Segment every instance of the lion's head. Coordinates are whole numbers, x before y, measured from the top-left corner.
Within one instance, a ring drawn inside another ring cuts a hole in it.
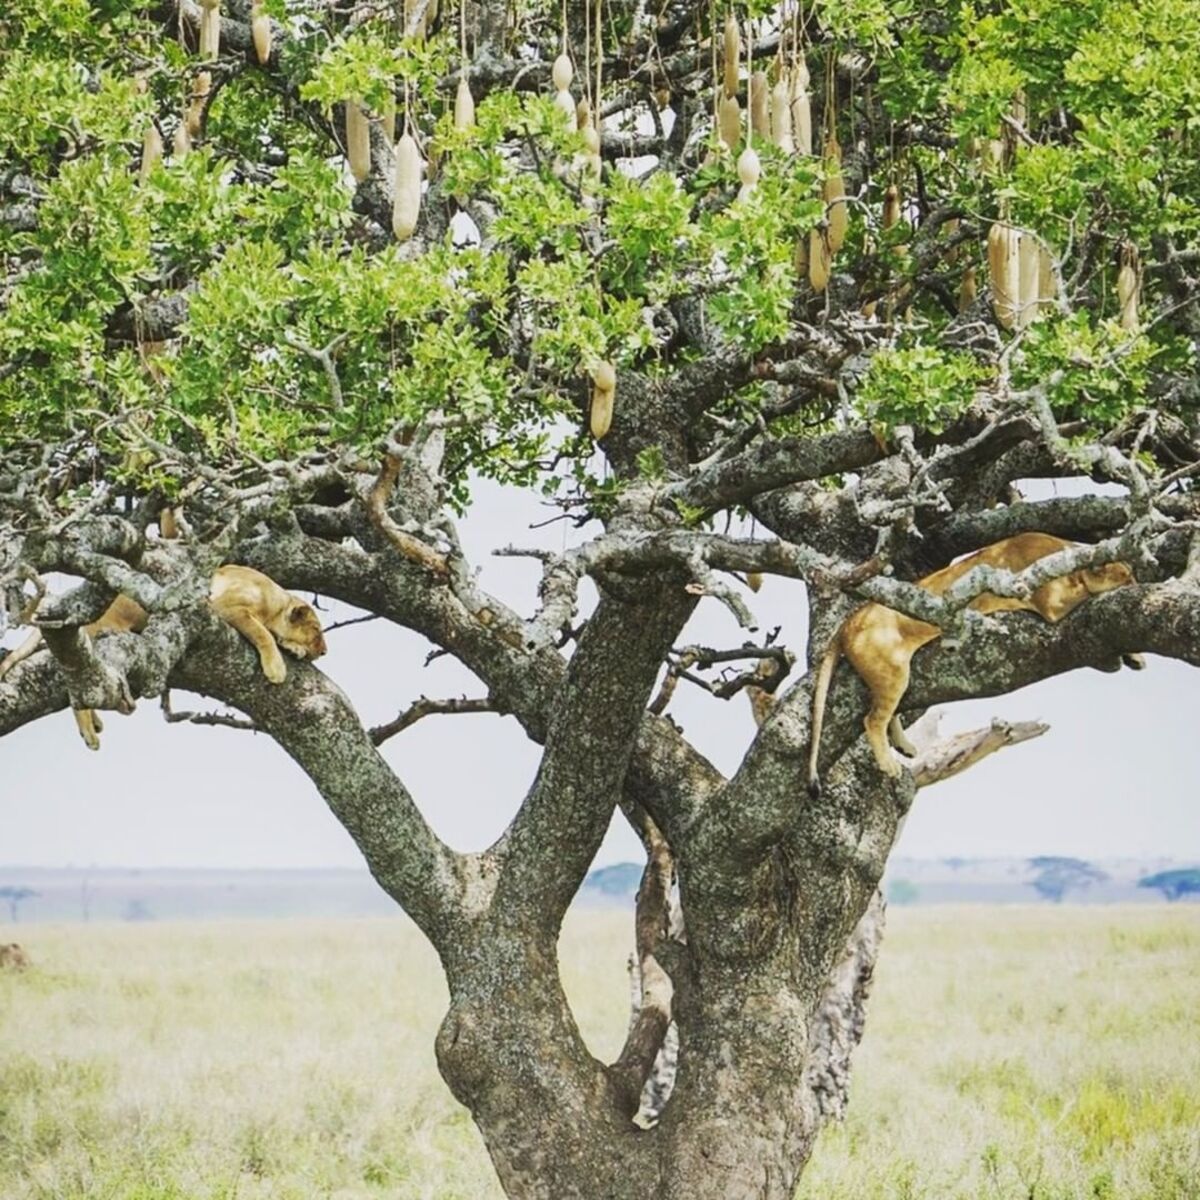
[[[320,622],[314,609],[304,601],[296,600],[287,608],[280,633],[280,643],[284,650],[301,659],[316,659],[325,654],[327,649]]]
[[[1120,562],[1113,562],[1093,568],[1085,568],[1080,574],[1089,594],[1100,594],[1119,587],[1136,582],[1133,572],[1127,564]]]

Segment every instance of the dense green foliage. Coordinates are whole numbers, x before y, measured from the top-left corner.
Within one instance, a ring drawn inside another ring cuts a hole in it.
[[[195,148],[167,156],[139,180],[142,137],[156,120],[168,147],[201,64],[172,7],[133,0],[10,0],[0,18],[0,159],[10,208],[0,208],[0,437],[6,445],[84,438],[107,473],[175,487],[149,442],[170,443],[212,464],[241,465],[349,445],[366,451],[379,436],[434,409],[456,417],[447,475],[460,489],[470,470],[528,482],[558,462],[587,460],[585,372],[602,358],[655,378],[703,354],[675,320],[680,305],[703,296],[705,321],[745,352],[770,358],[799,327],[878,300],[880,317],[897,319],[850,401],[874,423],[941,430],[1003,371],[1015,388],[1049,381],[1054,411],[1103,433],[1149,401],[1179,400],[1172,383],[1191,371],[1188,265],[1200,251],[1200,10],[1188,0],[1023,0],[986,4],[815,0],[803,10],[817,126],[832,119],[846,153],[851,225],[829,296],[816,296],[796,268],[794,247],[822,217],[820,158],[789,157],[757,138],[764,175],[754,194],[736,202],[732,154],[704,155],[708,48],[670,80],[674,105],[688,95],[689,144],[634,147],[659,122],[644,85],[611,65],[634,46],[632,4],[607,10],[605,101],[628,100],[604,128],[606,138],[629,137],[633,171],[608,160],[600,180],[573,164],[584,148],[554,110],[545,73],[477,90],[476,127],[456,131],[451,118],[459,12],[444,12],[427,39],[405,37],[395,14],[375,12],[353,26],[312,0],[272,0],[277,51],[264,69],[244,47],[212,64],[213,92]],[[997,365],[997,342],[966,338],[954,300],[964,270],[976,265],[983,292],[983,237],[1002,210],[1040,236],[1061,262],[1065,304],[1022,335],[1019,352]],[[395,98],[436,166],[425,202],[428,237],[391,244],[386,198],[358,195],[341,156],[343,100],[352,95],[378,114]],[[559,31],[556,8],[521,7],[504,43],[516,62],[551,57]],[[1143,260],[1141,332],[1120,329],[1114,286],[1118,245],[1128,238]],[[187,320],[161,339],[143,335],[144,312],[176,293],[187,297]],[[906,198],[901,224],[880,229],[881,191],[895,181]],[[484,247],[450,216],[461,209],[487,224]],[[305,349],[331,345],[342,402],[321,362]],[[838,63],[837,111],[821,102],[832,63]],[[574,44],[577,99],[587,72],[584,44]],[[772,36],[771,8],[759,3],[759,37]],[[753,386],[731,402],[758,404]]]

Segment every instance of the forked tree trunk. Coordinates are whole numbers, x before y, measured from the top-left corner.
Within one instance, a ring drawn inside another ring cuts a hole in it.
[[[567,1008],[551,947],[536,951],[498,936],[482,937],[457,970],[450,964],[453,1004],[437,1040],[439,1066],[456,1097],[471,1109],[507,1196],[521,1200],[789,1200],[823,1124],[844,1115],[851,1054],[862,1034],[866,999],[883,926],[883,901],[876,891],[821,994],[807,1003],[797,985],[791,948],[786,946],[748,974],[733,972],[686,985],[677,999],[680,1058],[660,1054],[644,1094],[667,1098],[660,1119],[646,1130],[633,1122],[616,1073],[589,1056]],[[660,1115],[643,1104],[638,1120],[653,1123]]]

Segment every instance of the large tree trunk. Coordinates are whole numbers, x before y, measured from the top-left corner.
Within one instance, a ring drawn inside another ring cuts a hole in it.
[[[824,1123],[845,1114],[850,1058],[863,1030],[865,1003],[882,930],[884,904],[876,891],[822,992],[806,999],[788,941],[747,975],[736,968],[685,983],[677,999],[679,1060],[665,1048],[656,1058],[635,1123],[618,1070],[599,1063],[586,1050],[562,993],[552,944],[535,945],[495,930],[474,939],[472,951],[447,964],[453,999],[437,1041],[439,1067],[453,1092],[473,1113],[506,1194],[516,1200],[686,1200],[784,1200],[791,1195]],[[643,1103],[650,1096],[659,1097],[661,1112]]]

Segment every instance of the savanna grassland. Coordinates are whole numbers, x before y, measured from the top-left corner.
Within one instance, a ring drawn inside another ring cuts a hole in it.
[[[367,1200],[497,1200],[501,1197],[476,1130],[437,1076],[431,1044],[446,1001],[434,956],[405,920],[365,921],[0,927],[0,942],[18,934],[38,962],[31,973],[0,976],[0,1196],[5,1200]],[[1200,1187],[1200,906],[1130,908],[942,908],[893,910],[845,1126],[827,1130],[797,1196],[806,1200],[1196,1200]],[[570,919],[562,943],[562,974],[585,1035],[598,1055],[614,1056],[624,1031],[629,921],[616,913],[580,913]]]

